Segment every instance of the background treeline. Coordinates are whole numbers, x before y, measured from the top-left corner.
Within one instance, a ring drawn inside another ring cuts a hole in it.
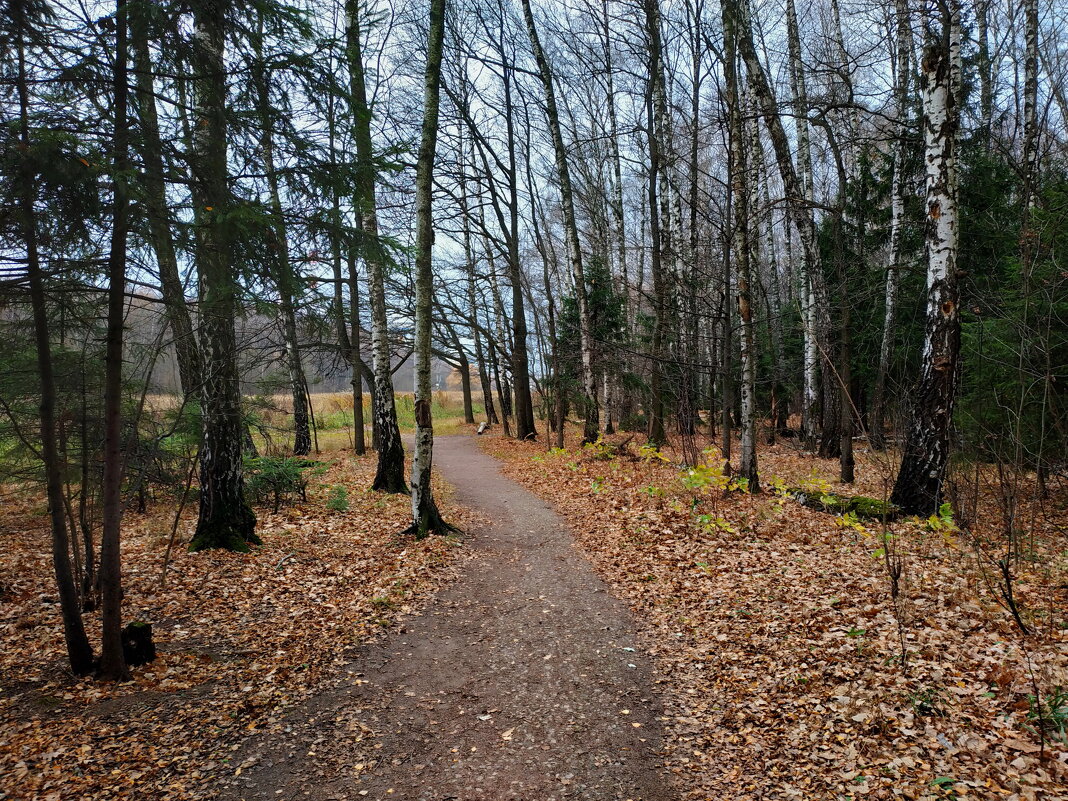
[[[201,509],[192,547],[245,549],[258,541],[243,475],[263,448],[262,411],[281,393],[290,419],[283,456],[304,457],[314,449],[316,423],[310,391],[320,376],[351,384],[352,449],[379,454],[375,490],[408,492],[392,374],[412,354],[426,401],[431,357],[459,373],[469,422],[477,410],[510,435],[562,446],[567,421],[581,420],[587,442],[619,429],[640,432],[694,464],[712,440],[757,491],[760,444],[786,438],[841,464],[841,480],[851,481],[857,441],[903,464],[890,496],[902,510],[927,514],[949,499],[963,516],[976,511],[980,466],[997,469],[1010,538],[1017,501],[1062,476],[1068,435],[1068,172],[1066,10],[1055,2],[818,2],[448,0],[443,17],[439,115],[430,123],[428,6],[421,2],[119,2],[114,5],[8,0],[2,6],[0,217],[0,467],[4,481],[40,480],[48,489],[53,552],[73,667],[82,673],[93,666],[79,613],[112,592],[104,627],[116,630],[119,605],[118,520],[154,495],[196,496]],[[416,392],[417,485],[428,479],[431,421]],[[417,488],[413,510],[418,532],[445,528]]]

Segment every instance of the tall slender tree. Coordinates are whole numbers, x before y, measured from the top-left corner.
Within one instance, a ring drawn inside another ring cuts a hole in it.
[[[926,326],[919,381],[913,399],[912,419],[903,449],[902,462],[890,500],[907,513],[925,515],[935,512],[942,500],[942,489],[949,458],[951,424],[959,374],[961,334],[957,258],[959,233],[956,143],[960,110],[955,75],[959,72],[960,48],[960,6],[956,0],[929,9],[925,20],[927,35],[921,66],[922,115],[926,165],[926,223],[927,287]]]
[[[544,92],[547,118],[554,149],[556,173],[560,188],[567,253],[573,281],[578,310],[581,354],[581,368],[584,402],[584,442],[595,442],[600,434],[597,382],[594,367],[594,344],[592,340],[592,320],[576,215],[570,172],[557,103],[552,68],[542,47],[529,0],[522,0],[524,19]]]
[[[893,170],[891,193],[891,229],[886,274],[883,329],[869,423],[869,440],[873,448],[881,450],[885,447],[885,419],[886,387],[895,338],[898,287],[903,269],[903,242],[906,190],[905,169],[906,116],[908,109],[910,76],[909,57],[912,45],[908,0],[895,0],[896,32],[894,58],[895,87],[894,92],[895,103],[894,136],[892,144]]]
[[[411,491],[413,519],[411,530],[418,539],[433,533],[444,534],[454,529],[442,519],[432,492],[433,434],[431,370],[431,335],[433,304],[433,274],[432,261],[434,238],[433,205],[433,177],[438,135],[441,71],[445,25],[446,0],[430,0],[427,54],[424,81],[424,111],[416,170],[415,349],[416,386],[415,399],[416,445],[412,465]]]
[[[268,191],[268,210],[272,235],[272,278],[278,293],[279,305],[285,348],[285,361],[289,372],[293,427],[293,453],[298,456],[309,455],[312,445],[309,415],[309,402],[298,334],[296,312],[296,296],[298,281],[291,255],[288,229],[283,208],[279,172],[276,162],[275,134],[276,116],[271,96],[272,84],[271,72],[265,61],[263,46],[263,18],[261,13],[258,28],[254,38],[254,59],[251,71],[256,113],[259,118],[259,137]]]
[[[122,485],[124,471],[122,398],[123,366],[123,341],[129,202],[127,175],[129,170],[128,101],[128,45],[126,0],[117,0],[115,18],[116,40],[113,74],[113,192],[111,241],[108,263],[107,317],[105,339],[104,425],[104,468],[102,486],[103,516],[100,569],[102,639],[99,672],[102,678],[113,680],[129,679],[129,673],[124,656],[121,635],[121,611],[122,605],[120,535],[123,508]]]
[[[740,473],[747,481],[751,492],[759,491],[756,448],[755,383],[755,344],[751,289],[752,282],[750,232],[749,189],[747,182],[750,176],[745,149],[745,135],[737,72],[737,20],[741,13],[737,0],[722,0],[721,7],[724,41],[724,70],[726,97],[729,120],[730,180],[733,202],[732,217],[730,224],[733,233],[734,259],[737,266],[737,303],[741,325],[741,380]]]
[[[189,398],[197,398],[202,382],[200,356],[193,324],[179,270],[172,223],[168,210],[166,191],[164,148],[156,105],[156,85],[150,50],[154,5],[143,2],[128,3],[129,34],[136,79],[135,102],[139,124],[142,171],[140,176],[141,200],[160,279],[160,287],[175,349],[183,394]]]
[[[191,550],[219,548],[241,551],[261,542],[255,532],[256,517],[244,496],[242,445],[245,428],[242,416],[235,327],[239,288],[232,262],[231,234],[234,205],[228,184],[226,107],[227,103],[225,52],[227,18],[231,5],[224,0],[192,0],[193,26],[190,50],[193,90],[193,122],[189,157],[192,201],[197,210],[195,255],[200,282],[201,342],[203,378],[201,401],[203,436],[200,452],[200,512]]]
[[[33,25],[40,22],[41,8],[24,0],[11,0],[9,7],[16,57],[16,87],[18,106],[18,133],[21,156],[19,190],[19,221],[25,253],[40,389],[39,415],[40,419],[41,457],[44,467],[51,535],[52,562],[56,580],[68,660],[75,675],[85,675],[93,670],[93,653],[86,634],[80,608],[80,601],[70,559],[71,540],[65,515],[64,467],[58,446],[56,415],[57,386],[53,364],[51,339],[44,273],[41,265],[37,216],[35,206],[38,182],[38,166],[34,163],[30,124],[30,99],[26,52],[27,41],[34,35]]]
[[[358,0],[346,0],[346,53],[349,71],[353,134],[356,150],[357,173],[355,191],[355,206],[363,232],[363,253],[369,276],[369,299],[371,311],[372,367],[374,374],[374,385],[372,418],[378,452],[377,471],[371,488],[390,493],[408,493],[404,477],[404,451],[397,419],[392,371],[385,289],[389,258],[379,234],[376,192],[376,174],[371,127],[372,112],[368,102],[362,43],[361,9]]]

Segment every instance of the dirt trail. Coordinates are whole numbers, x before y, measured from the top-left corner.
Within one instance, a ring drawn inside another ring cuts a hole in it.
[[[444,437],[435,442],[435,466],[456,489],[457,500],[493,522],[471,531],[467,546],[475,551],[458,578],[436,597],[422,616],[410,618],[380,641],[362,649],[338,687],[312,699],[289,715],[283,733],[253,738],[231,764],[245,766],[225,795],[234,799],[399,799],[425,801],[561,801],[565,799],[654,801],[673,797],[658,767],[659,729],[649,661],[637,644],[629,611],[613,597],[576,549],[563,521],[542,501],[499,473],[495,460],[481,452],[472,437]]]

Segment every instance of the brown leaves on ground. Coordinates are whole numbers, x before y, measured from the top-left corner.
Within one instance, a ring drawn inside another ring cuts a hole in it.
[[[900,604],[891,604],[880,526],[811,510],[766,487],[774,473],[787,483],[857,492],[830,485],[838,463],[821,461],[782,444],[761,450],[763,495],[727,490],[716,454],[706,454],[707,471],[698,477],[631,443],[623,456],[602,445],[547,452],[542,445],[487,438],[484,447],[505,460],[507,473],[558,505],[601,574],[636,608],[650,648],[657,656],[667,712],[667,763],[690,799],[761,798],[1068,799],[1068,744],[1048,738],[1042,749],[1028,697],[1068,687],[1068,563],[1061,515],[1035,526],[1035,548],[1044,558],[1019,561],[1016,591],[1037,634],[1024,638],[995,598],[990,571],[964,533],[935,521],[907,521],[893,525],[891,545],[903,561]],[[882,471],[876,455],[859,455],[859,487],[878,497]],[[902,642],[907,652],[907,669],[901,667]]]
[[[336,454],[330,471],[309,492],[309,501],[279,511],[257,510],[264,546],[247,555],[219,552],[187,553],[184,541],[176,544],[165,587],[159,579],[174,509],[161,508],[143,516],[128,512],[124,525],[124,620],[152,621],[159,655],[156,662],[134,669],[134,681],[116,686],[73,677],[66,670],[43,503],[35,497],[8,498],[0,518],[0,619],[2,686],[0,693],[0,799],[212,798],[213,776],[242,770],[229,759],[244,738],[278,721],[286,710],[331,680],[356,647],[397,616],[408,612],[446,575],[453,542],[436,536],[419,542],[397,534],[410,524],[410,498],[369,493],[375,458]],[[349,508],[342,512],[325,508],[331,484],[347,487]],[[187,543],[195,523],[195,509],[185,516],[180,529]],[[465,523],[459,510],[446,502],[449,521]],[[85,616],[91,635],[99,631],[97,614]]]

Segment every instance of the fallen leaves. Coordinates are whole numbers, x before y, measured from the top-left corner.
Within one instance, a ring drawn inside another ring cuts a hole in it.
[[[308,502],[273,514],[259,509],[263,547],[250,554],[175,551],[165,587],[160,587],[160,572],[172,511],[162,508],[144,516],[128,513],[124,525],[124,618],[153,622],[159,659],[134,671],[134,681],[112,686],[70,676],[65,666],[42,504],[31,496],[7,503],[0,515],[0,587],[4,595],[0,610],[2,690],[0,694],[0,799],[213,798],[218,775],[238,775],[248,766],[228,764],[244,739],[277,723],[288,708],[308,697],[338,672],[354,649],[396,618],[411,611],[445,575],[454,547],[440,536],[417,542],[397,534],[410,522],[410,499],[367,492],[374,469],[373,459],[341,454]],[[349,510],[342,512],[325,509],[329,484],[348,487]],[[461,511],[448,504],[449,520],[465,524]],[[183,520],[181,531],[188,537],[194,520]],[[95,632],[99,623],[89,614],[86,627]]]
[[[1029,609],[1049,610],[1037,637],[1023,638],[992,595],[968,546],[923,522],[894,524],[893,534],[905,560],[899,628],[876,535],[863,525],[843,525],[832,515],[809,509],[773,492],[695,491],[693,476],[648,453],[615,457],[603,446],[547,452],[540,445],[486,437],[481,445],[505,461],[504,471],[557,506],[600,573],[638,612],[647,646],[656,656],[666,715],[666,766],[676,775],[681,798],[1013,798],[1068,799],[1068,746],[1041,748],[1027,718],[1034,679],[1047,689],[1068,685],[1068,640],[1063,627],[1068,566],[1065,559],[1021,565],[1017,588]],[[797,486],[806,482],[830,487],[836,466],[779,446],[761,450],[761,469]],[[872,458],[858,453],[858,486],[846,492],[882,497],[882,479]],[[1064,546],[1063,529],[1044,532],[1053,553]],[[902,646],[908,651],[907,671],[899,666]],[[718,467],[705,471],[718,480]]]

